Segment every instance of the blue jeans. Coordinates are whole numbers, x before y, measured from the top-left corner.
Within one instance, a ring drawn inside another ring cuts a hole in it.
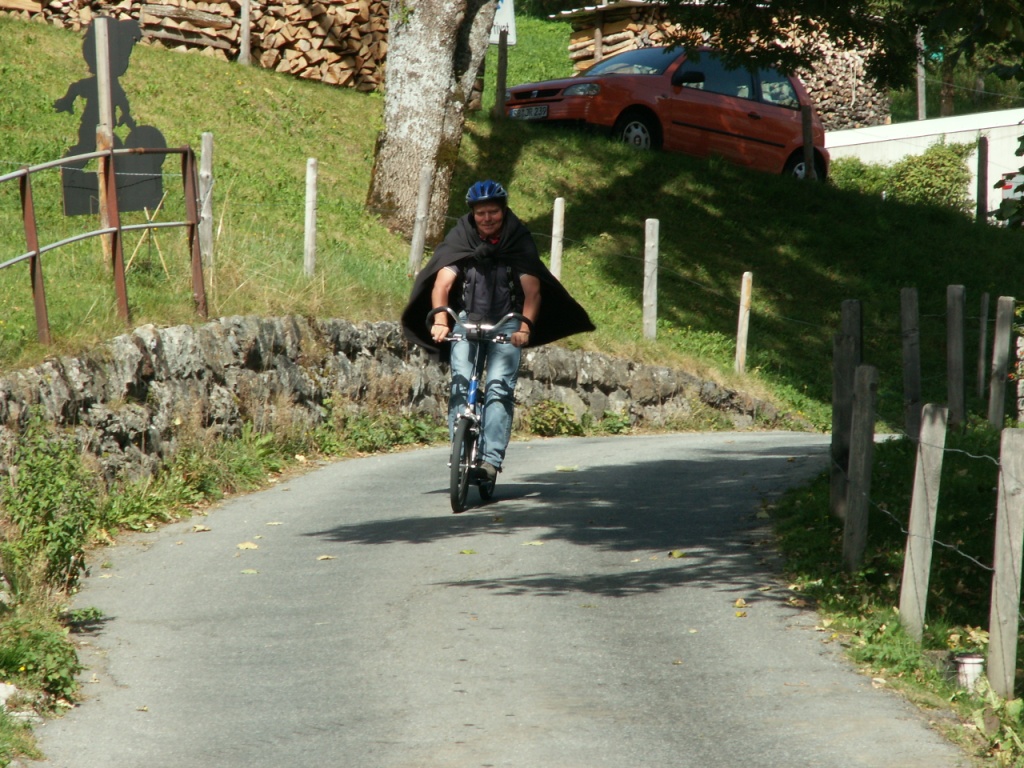
[[[484,394],[482,414],[483,420],[479,450],[481,459],[500,469],[511,436],[514,407],[514,395],[521,358],[521,349],[513,345],[462,340],[451,344],[451,384],[449,404],[449,434],[453,434],[457,415],[465,410],[469,383],[478,344],[484,344],[480,360],[485,369],[479,378]],[[497,332],[510,335],[519,328],[520,322],[514,319],[498,327]],[[461,325],[456,325],[456,332],[462,332]]]

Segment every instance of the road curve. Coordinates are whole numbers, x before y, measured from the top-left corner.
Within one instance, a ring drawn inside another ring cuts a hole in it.
[[[100,608],[106,617],[85,639],[84,703],[37,730],[48,768],[272,768],[327,765],[366,768],[619,768],[660,765],[675,768],[858,768],[949,768],[969,765],[913,708],[857,673],[815,629],[815,614],[790,606],[759,510],[761,502],[825,468],[828,438],[808,434],[748,433],[544,440],[512,444],[493,503],[453,516],[448,505],[446,451],[440,448],[337,462],[255,494],[229,500],[205,516],[130,539],[101,554],[75,604]]]

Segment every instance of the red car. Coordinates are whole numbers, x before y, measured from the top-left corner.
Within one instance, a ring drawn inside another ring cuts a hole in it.
[[[720,155],[738,164],[769,172],[790,174],[802,178],[805,174],[801,106],[811,103],[802,82],[772,69],[728,69],[712,49],[702,49],[692,58],[681,48],[652,47],[630,50],[603,60],[576,77],[519,85],[506,93],[506,114],[510,119],[581,123],[605,129],[615,138],[642,149],[663,149],[697,156]],[[826,179],[830,157],[824,146],[824,128],[814,112],[812,126],[816,177]]]

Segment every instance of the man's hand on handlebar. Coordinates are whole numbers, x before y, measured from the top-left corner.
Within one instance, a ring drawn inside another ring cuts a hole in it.
[[[510,342],[517,347],[521,347],[525,346],[529,343],[530,335],[529,328],[525,329],[521,329],[513,333],[510,338]]]
[[[435,343],[439,344],[445,341],[449,333],[449,327],[447,323],[443,321],[442,317],[438,315],[438,319],[432,325],[430,330],[431,336]]]

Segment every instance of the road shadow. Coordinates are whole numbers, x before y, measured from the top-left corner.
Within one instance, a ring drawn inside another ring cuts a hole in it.
[[[785,451],[781,449],[707,450],[697,459],[665,459],[577,469],[556,468],[497,485],[494,501],[453,516],[447,505],[447,489],[427,488],[422,494],[433,498],[416,507],[429,510],[423,515],[409,515],[345,525],[306,534],[326,541],[371,545],[404,543],[413,545],[480,536],[509,537],[528,547],[560,542],[620,555],[616,572],[596,574],[539,573],[502,578],[452,582],[451,586],[473,587],[510,595],[558,596],[572,593],[622,597],[652,593],[686,585],[730,585],[745,593],[764,586],[767,574],[778,574],[781,569],[763,503],[824,468],[827,445]]]

